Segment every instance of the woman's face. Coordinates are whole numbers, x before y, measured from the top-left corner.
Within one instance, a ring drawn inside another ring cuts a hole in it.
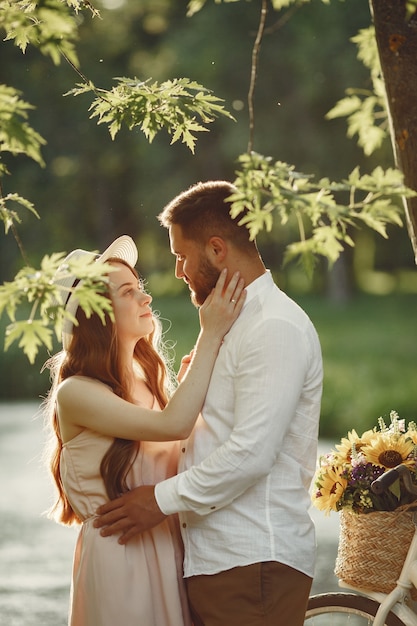
[[[109,277],[110,295],[112,301],[115,320],[115,326],[119,341],[137,341],[141,338],[148,335],[152,332],[154,327],[152,311],[150,305],[152,301],[152,297],[144,292],[141,283],[129,267],[123,264],[112,261],[111,265],[116,269],[111,272]]]

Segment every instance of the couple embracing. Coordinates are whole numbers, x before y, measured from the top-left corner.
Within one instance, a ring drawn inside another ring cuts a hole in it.
[[[59,522],[81,524],[74,557],[69,624],[73,626],[226,626],[302,626],[315,564],[315,532],[309,513],[311,480],[315,470],[322,383],[322,359],[318,336],[307,314],[276,285],[240,217],[231,219],[229,199],[236,189],[227,181],[198,183],[169,202],[158,218],[168,230],[176,277],[184,280],[199,311],[201,329],[193,353],[182,361],[178,385],[173,385],[168,361],[164,359],[159,322],[151,308],[152,297],[145,291],[136,271],[137,249],[131,238],[122,235],[98,258],[109,263],[108,295],[115,315],[104,326],[96,314],[87,318],[78,304],[70,279],[61,283],[70,295],[66,304],[78,323],[65,322],[63,333],[63,350],[49,361],[54,379],[45,406],[54,434],[50,465],[59,492],[54,512]],[[91,254],[78,250],[71,254]]]

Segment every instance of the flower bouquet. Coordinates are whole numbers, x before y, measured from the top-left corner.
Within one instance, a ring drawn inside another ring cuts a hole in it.
[[[369,513],[373,511],[392,511],[401,506],[413,502],[413,497],[404,488],[401,481],[397,481],[387,492],[380,495],[374,494],[370,488],[371,483],[388,469],[403,463],[408,466],[417,485],[417,424],[411,421],[406,427],[405,420],[401,420],[394,410],[390,414],[391,423],[388,427],[381,416],[378,421],[379,428],[366,431],[360,436],[353,430],[348,433],[347,438],[343,438],[333,451],[320,457],[319,464],[314,480],[312,499],[314,506],[328,514],[332,511],[338,511],[345,509],[358,513]]]
[[[312,501],[314,506],[328,515],[332,511],[340,511],[340,532],[338,553],[336,561],[335,574],[345,583],[351,586],[387,593],[393,589],[414,532],[411,510],[415,499],[405,488],[400,477],[386,492],[377,495],[372,492],[371,483],[387,470],[402,463],[409,467],[413,482],[417,483],[417,426],[415,422],[405,423],[395,411],[391,411],[389,426],[381,416],[378,421],[378,428],[366,431],[360,437],[354,429],[330,452],[320,457],[313,483]]]

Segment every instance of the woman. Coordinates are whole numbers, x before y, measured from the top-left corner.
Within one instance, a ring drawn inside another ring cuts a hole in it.
[[[158,347],[158,324],[150,307],[152,299],[143,289],[135,269],[137,251],[134,243],[127,235],[118,239],[98,258],[110,264],[113,269],[108,276],[108,294],[114,314],[114,323],[107,314],[104,326],[96,313],[87,318],[79,306],[74,291],[74,277],[56,280],[62,287],[63,297],[70,292],[65,308],[77,319],[77,325],[66,319],[63,328],[63,350],[49,361],[53,382],[45,407],[53,430],[53,448],[50,458],[52,474],[58,489],[58,499],[50,514],[65,524],[82,523],[75,550],[69,622],[70,626],[113,626],[118,623],[128,626],[188,626],[190,621],[182,580],[182,549],[177,526],[169,519],[122,547],[115,538],[103,538],[93,524],[96,508],[106,501],[138,485],[155,483],[176,473],[179,442],[165,442],[187,437],[202,405],[214,363],[224,335],[237,317],[243,304],[243,285],[236,273],[225,290],[225,274],[221,276],[209,299],[200,309],[201,329],[190,365],[184,380],[169,400],[169,370]],[[76,250],[69,257],[95,256],[88,252]]]

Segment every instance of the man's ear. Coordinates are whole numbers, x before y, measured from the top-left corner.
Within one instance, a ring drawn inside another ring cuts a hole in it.
[[[218,236],[214,236],[209,239],[207,246],[207,251],[211,260],[212,260],[213,264],[221,263],[225,260],[227,255],[228,249],[226,241],[222,238]]]

